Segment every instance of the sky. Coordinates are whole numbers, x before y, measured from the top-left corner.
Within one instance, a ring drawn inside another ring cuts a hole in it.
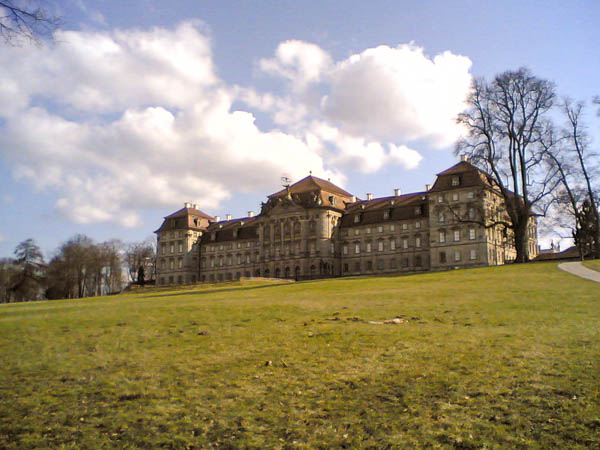
[[[60,244],[80,232],[99,242],[114,238],[129,242],[145,240],[160,226],[163,217],[191,202],[210,215],[239,217],[259,210],[267,195],[280,189],[283,175],[295,182],[311,173],[334,182],[360,197],[391,195],[395,187],[407,192],[420,191],[435,180],[435,174],[455,164],[454,142],[464,132],[454,120],[461,111],[473,77],[491,78],[501,72],[527,66],[536,76],[555,82],[557,94],[588,102],[586,119],[593,145],[600,143],[600,121],[589,101],[600,92],[600,1],[491,1],[238,1],[140,0],[133,2],[106,0],[62,0],[49,5],[63,20],[51,44],[0,47],[0,257],[10,256],[19,242],[33,237],[49,259]]]

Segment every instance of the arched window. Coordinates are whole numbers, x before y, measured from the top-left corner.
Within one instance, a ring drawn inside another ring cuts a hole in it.
[[[280,278],[281,273],[280,268],[276,268],[275,271],[275,278]]]
[[[260,269],[256,269],[254,275],[256,277],[260,277],[260,271],[261,273]]]
[[[298,281],[300,277],[300,268],[301,267],[297,266],[295,268],[295,277],[296,281]]]
[[[287,267],[285,269],[285,278],[290,278],[290,269],[291,268]]]
[[[270,276],[270,271],[267,267],[267,269],[265,269],[264,276],[267,278],[271,277]]]

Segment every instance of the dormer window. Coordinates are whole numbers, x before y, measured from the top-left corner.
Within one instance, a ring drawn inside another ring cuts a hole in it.
[[[460,184],[460,177],[458,176],[453,176],[451,182],[452,186],[459,186]]]

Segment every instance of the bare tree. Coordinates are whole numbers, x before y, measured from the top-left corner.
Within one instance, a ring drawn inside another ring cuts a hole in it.
[[[466,127],[468,135],[456,144],[456,153],[467,153],[473,163],[494,176],[498,190],[503,198],[508,218],[506,225],[512,232],[517,253],[516,262],[527,262],[528,225],[532,216],[545,214],[550,202],[550,196],[558,184],[555,173],[544,169],[541,164],[545,147],[552,145],[552,125],[545,117],[552,107],[555,95],[553,83],[535,77],[526,69],[522,68],[516,71],[508,71],[497,75],[490,84],[480,78],[474,81],[472,91],[468,98],[468,110],[459,115],[458,122]]]
[[[144,267],[144,273],[149,274],[153,273],[153,269],[155,256],[155,247],[153,238],[149,238],[143,241],[129,244],[125,252],[125,256],[129,277],[132,282],[137,280],[140,267]]]
[[[28,1],[0,0],[0,35],[4,40],[6,44],[18,45],[24,41],[39,43],[41,39],[47,38],[51,38],[53,33],[60,26],[60,19],[49,11],[49,5],[42,0],[36,1]]]
[[[598,190],[594,183],[597,179],[598,169],[596,161],[597,155],[590,150],[589,140],[585,127],[581,121],[585,105],[581,102],[574,103],[569,99],[565,99],[560,106],[566,118],[566,125],[561,132],[559,145],[548,146],[545,150],[548,164],[552,170],[556,170],[560,183],[560,187],[554,195],[555,209],[557,218],[569,218],[573,237],[583,259],[585,253],[590,252],[594,253],[595,258],[600,258],[600,224]]]

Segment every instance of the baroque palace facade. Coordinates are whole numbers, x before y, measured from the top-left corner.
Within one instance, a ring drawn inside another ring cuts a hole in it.
[[[311,175],[269,196],[263,204],[259,215],[233,219],[228,215],[225,220],[207,215],[191,204],[166,217],[158,230],[157,285],[228,281],[246,277],[289,278],[298,280],[371,274],[412,273],[497,265],[513,260],[516,255],[511,234],[501,226],[493,226],[494,222],[507,217],[503,207],[504,203],[492,177],[473,166],[464,157],[459,163],[438,174],[434,186],[426,185],[426,191],[404,194],[398,190],[388,197],[359,199],[334,184]],[[532,218],[528,231],[529,259],[538,255],[536,222]]]

